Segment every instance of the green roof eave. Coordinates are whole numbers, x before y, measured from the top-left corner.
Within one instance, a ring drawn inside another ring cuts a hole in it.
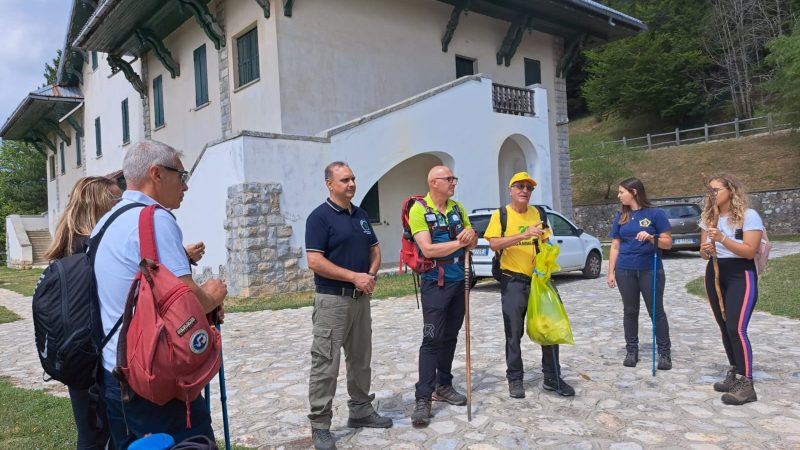
[[[83,101],[83,97],[75,96],[59,96],[47,95],[34,92],[27,95],[7,120],[0,130],[0,138],[19,141],[30,141],[39,140],[38,132],[46,134],[50,132],[45,125],[49,123],[58,123],[59,119],[73,109]],[[56,93],[61,89],[55,87]]]
[[[81,49],[119,55],[142,56],[150,47],[143,44],[136,35],[137,30],[147,28],[158,38],[162,40],[173,32],[187,20],[192,17],[192,11],[187,7],[182,7],[179,1],[148,0],[107,0],[101,3],[72,42],[73,46]],[[199,0],[203,5],[209,0]]]

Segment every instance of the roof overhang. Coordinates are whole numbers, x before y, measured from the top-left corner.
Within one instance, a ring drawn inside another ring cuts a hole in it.
[[[84,0],[73,0],[71,8],[65,41],[62,51],[62,55],[57,70],[57,84],[64,86],[78,86],[82,81],[82,73],[83,65],[86,60],[86,55],[83,51],[72,46],[72,42],[80,31],[95,9],[95,3]]]
[[[51,132],[59,133],[58,122],[66,114],[70,112],[83,102],[83,98],[79,90],[74,88],[55,86],[48,86],[27,95],[0,129],[0,136],[4,139],[31,142],[40,142]]]
[[[523,23],[531,29],[562,37],[569,41],[580,36],[586,36],[583,48],[595,46],[633,35],[648,28],[643,22],[592,0],[464,0],[438,0],[456,7],[462,7],[467,3],[469,11],[512,23]]]
[[[203,12],[207,12],[207,4],[209,0],[178,0],[174,1],[154,0],[107,0],[101,3],[72,42],[73,46],[81,49],[101,52],[120,56],[125,55],[140,57],[152,47],[137,35],[137,30],[147,29],[161,42],[188,19],[198,15],[203,16]]]

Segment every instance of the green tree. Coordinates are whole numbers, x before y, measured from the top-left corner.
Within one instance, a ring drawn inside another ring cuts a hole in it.
[[[49,63],[45,63],[44,75],[47,85],[52,85],[56,84],[57,78],[57,71],[62,55],[62,51],[58,49],[57,55],[52,61],[52,65]]]
[[[775,69],[772,79],[767,83],[767,87],[779,109],[785,112],[796,113],[800,102],[800,26],[798,26],[791,35],[780,36],[766,45],[770,52],[765,61]],[[796,123],[799,119],[796,114],[793,118]]]
[[[693,0],[672,0],[641,2],[622,0],[610,4],[646,22],[649,29],[635,36],[611,43],[603,47],[585,52],[588,77],[581,90],[592,112],[599,115],[617,114],[627,118],[639,115],[655,115],[677,123],[704,114],[707,108],[706,99],[703,83],[703,75],[710,65],[710,60],[702,51],[700,27],[705,10],[704,3]]]
[[[0,219],[0,252],[6,253],[6,216],[10,214],[40,214],[47,211],[47,196],[46,161],[44,156],[29,145],[19,142],[4,140],[0,144]]]

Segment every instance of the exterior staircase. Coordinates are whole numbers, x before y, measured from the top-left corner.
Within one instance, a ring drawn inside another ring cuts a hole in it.
[[[49,231],[45,230],[38,230],[36,231],[26,231],[30,242],[31,242],[33,259],[32,264],[35,266],[41,266],[46,265],[50,262],[43,256],[51,244],[51,237]]]

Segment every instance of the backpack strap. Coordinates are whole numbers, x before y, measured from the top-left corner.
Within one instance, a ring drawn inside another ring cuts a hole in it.
[[[143,259],[148,259],[158,263],[158,255],[155,241],[154,220],[155,209],[159,206],[154,204],[148,206],[141,211],[139,217],[139,229],[140,251],[140,257]]]
[[[546,212],[542,206],[534,205],[538,212],[543,225],[542,227],[544,231],[550,228]],[[538,238],[534,240],[534,247],[537,256],[540,251],[540,245],[539,247],[540,239]]]
[[[96,235],[90,238],[85,245],[88,247],[86,253],[90,258],[93,267],[94,264],[94,260],[97,248],[99,248],[100,242],[109,226],[122,214],[127,211],[137,207],[143,207],[146,205],[139,203],[130,203],[119,208],[110,216]]]
[[[501,228],[501,237],[505,237],[505,233],[507,228],[507,206],[503,206],[498,209]],[[496,252],[498,259],[502,254],[503,250],[499,250]]]

